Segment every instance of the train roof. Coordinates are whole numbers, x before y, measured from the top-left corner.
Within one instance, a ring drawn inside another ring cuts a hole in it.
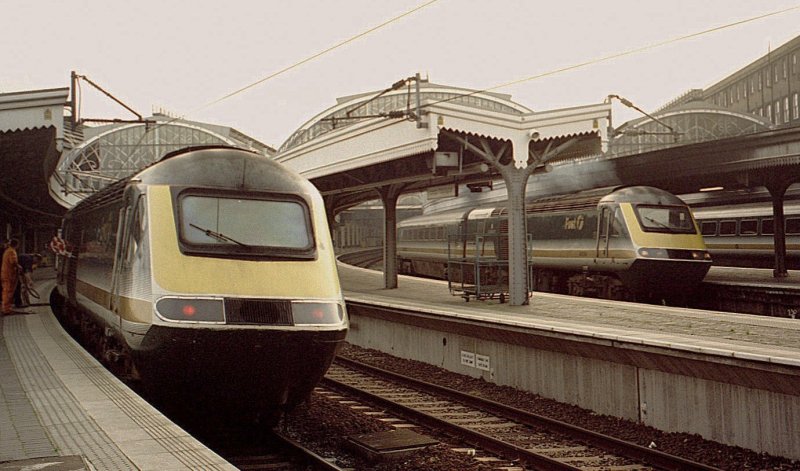
[[[530,202],[526,206],[527,212],[570,210],[591,209],[596,208],[599,203],[630,203],[656,205],[682,205],[686,204],[679,198],[668,192],[655,187],[643,186],[628,186],[626,187],[607,187],[579,192],[572,194],[541,198]]]
[[[739,204],[697,207],[699,208],[692,207],[692,211],[697,219],[729,219],[740,218],[773,217],[772,202],[753,202]],[[785,216],[795,216],[800,214],[800,201],[784,201],[784,210]]]
[[[231,188],[244,191],[286,192],[307,194],[316,193],[315,187],[303,177],[270,158],[239,148],[214,146],[187,148],[168,154],[163,158],[138,172],[108,186],[79,203],[71,212],[78,212],[102,206],[121,197],[126,187],[132,183],[157,184],[180,186],[191,186],[217,188]]]
[[[600,200],[599,203],[606,203],[610,202],[617,203],[624,203],[622,202],[632,203],[658,205],[686,205],[681,199],[673,194],[658,188],[646,186],[630,186],[618,188]]]

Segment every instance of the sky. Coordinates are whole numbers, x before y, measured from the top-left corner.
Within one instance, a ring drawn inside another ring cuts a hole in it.
[[[70,0],[0,0],[0,93],[70,86],[71,70],[88,77],[145,117],[160,109],[192,120],[232,127],[276,148],[306,121],[335,104],[337,97],[382,90],[400,79],[420,73],[435,83],[482,90],[530,77],[543,76],[494,90],[537,112],[603,102],[609,94],[621,95],[649,113],[690,89],[709,86],[800,34],[800,8],[604,61],[600,59],[800,5],[800,0],[674,0],[666,1],[628,0],[481,0],[265,0]],[[80,110],[83,118],[130,119],[133,115],[84,83]],[[233,96],[220,99],[425,4],[416,11]],[[616,102],[611,111],[614,126],[641,115]],[[562,72],[556,71],[586,62],[590,64]]]

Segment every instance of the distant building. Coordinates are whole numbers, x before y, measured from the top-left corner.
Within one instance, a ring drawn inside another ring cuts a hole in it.
[[[777,127],[800,125],[800,65],[797,60],[800,55],[800,36],[798,36],[704,90],[693,89],[664,106],[657,113],[695,101],[701,101],[744,114],[751,114],[764,118]]]

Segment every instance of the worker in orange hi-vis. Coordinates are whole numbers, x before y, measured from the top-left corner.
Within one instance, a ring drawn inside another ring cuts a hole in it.
[[[0,280],[2,283],[2,311],[3,315],[8,315],[12,313],[14,294],[18,280],[20,267],[18,263],[17,248],[20,242],[16,239],[11,239],[7,247],[3,253],[2,260],[2,270],[0,273]]]

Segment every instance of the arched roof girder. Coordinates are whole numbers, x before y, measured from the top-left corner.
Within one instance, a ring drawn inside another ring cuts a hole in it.
[[[237,145],[234,141],[203,127],[183,122],[156,123],[135,123],[114,127],[91,138],[62,156],[55,171],[50,177],[49,185],[51,196],[63,206],[69,208],[90,194],[100,190],[108,184],[130,175],[159,160],[167,153],[191,146],[214,145]]]
[[[736,137],[769,130],[773,127],[769,121],[756,115],[741,113],[700,102],[696,102],[656,113],[653,118],[647,117],[626,123],[617,129],[610,143],[608,156],[612,158],[642,153],[677,146]]]
[[[321,112],[303,124],[281,145],[279,152],[284,152],[326,133],[356,123],[359,117],[416,107],[416,93],[405,88],[383,94],[378,98],[374,98],[379,92],[364,93],[337,99],[337,104]],[[466,89],[429,83],[421,83],[420,100],[429,102],[446,101],[482,110],[514,115],[530,114],[532,110],[511,100],[509,95],[487,92],[478,92]]]

